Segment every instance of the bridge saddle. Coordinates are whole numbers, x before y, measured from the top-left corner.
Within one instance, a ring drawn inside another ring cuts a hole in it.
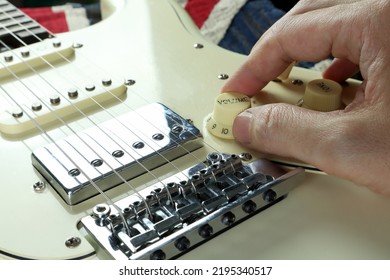
[[[101,204],[95,206],[92,214],[82,219],[81,223],[94,240],[108,252],[113,259],[169,259],[176,258],[213,237],[285,198],[289,192],[303,181],[304,171],[300,168],[287,172],[276,165],[266,160],[258,160],[245,165],[238,155],[229,155],[215,152],[209,154],[205,163],[198,164],[159,183],[144,189],[138,194],[131,195],[119,201],[115,205]]]

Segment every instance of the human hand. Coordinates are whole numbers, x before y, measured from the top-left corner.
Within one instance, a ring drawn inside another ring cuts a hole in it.
[[[319,61],[332,54],[336,59],[322,76],[339,82],[349,77],[360,69],[364,82],[358,90],[355,99],[345,109],[326,113],[313,111],[296,106],[285,104],[270,104],[250,109],[239,115],[233,124],[233,133],[237,141],[253,149],[270,154],[295,158],[317,167],[327,173],[353,181],[357,184],[366,186],[376,192],[390,196],[390,95],[388,87],[390,72],[390,1],[382,0],[329,0],[325,1],[301,0],[294,8],[268,30],[255,45],[246,61],[222,88],[223,92],[239,92],[252,96],[264,87],[267,83],[275,78],[293,61]]]

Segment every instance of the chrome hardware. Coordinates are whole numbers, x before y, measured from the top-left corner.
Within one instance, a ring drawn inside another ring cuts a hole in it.
[[[74,248],[80,245],[81,243],[81,239],[78,237],[72,237],[68,239],[65,242],[65,246],[69,248]]]
[[[295,79],[290,82],[294,85],[296,85],[300,86],[304,84],[305,83],[301,80],[299,79]]]
[[[81,43],[73,43],[72,47],[75,49],[82,48],[83,46],[83,44]]]
[[[200,43],[196,43],[193,45],[195,49],[203,49],[204,47],[204,45]]]
[[[226,80],[230,77],[229,76],[228,74],[219,74],[218,77],[218,79],[222,80]]]
[[[5,63],[6,62],[12,62],[13,60],[13,55],[12,54],[8,54],[4,56]]]
[[[24,114],[22,110],[20,109],[16,109],[12,112],[12,116],[15,118],[21,118]]]
[[[78,96],[78,92],[77,89],[73,88],[72,88],[68,90],[68,96],[71,98],[76,98]]]
[[[53,42],[53,47],[57,48],[61,47],[62,43],[61,45],[61,41],[55,40]]]
[[[60,104],[61,100],[60,96],[58,95],[52,95],[50,98],[50,102],[52,105],[56,105]]]
[[[32,155],[32,162],[34,166],[46,179],[68,204],[74,205],[99,193],[93,185],[94,184],[104,191],[119,185],[181,156],[201,147],[200,134],[199,130],[165,106],[156,103],[146,106],[117,118],[108,121],[57,142],[35,150]],[[184,129],[179,133],[172,133],[172,128],[180,125]]]
[[[34,111],[40,111],[42,108],[42,104],[40,102],[36,102],[31,105],[31,109]]]
[[[200,163],[161,182],[141,190],[139,194],[133,194],[117,202],[115,206],[106,204],[96,206],[93,210],[93,214],[83,218],[81,223],[93,240],[105,249],[113,259],[167,259],[176,258],[189,250],[253,215],[284,199],[293,188],[303,182],[305,172],[300,168],[287,172],[276,165],[266,160],[259,160],[244,165],[238,156],[219,153],[213,153],[208,155],[205,163]],[[119,217],[118,209],[122,209],[123,219]]]
[[[33,184],[33,188],[35,192],[42,192],[45,188],[45,183],[41,181],[39,181]]]
[[[135,84],[137,82],[134,80],[130,79],[126,79],[124,83],[126,86],[131,86]]]
[[[85,90],[91,92],[89,91],[94,91],[96,87],[94,86],[96,85],[90,84],[85,86]]]
[[[252,160],[252,155],[249,153],[243,153],[239,155],[240,159],[242,159],[244,161],[248,161]]]
[[[106,86],[110,86],[112,84],[112,80],[108,78],[104,78],[102,81],[102,85]]]

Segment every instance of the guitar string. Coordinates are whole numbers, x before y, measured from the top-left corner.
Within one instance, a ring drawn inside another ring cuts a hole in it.
[[[88,175],[88,174],[84,173],[83,175],[84,175],[95,189],[99,192],[109,205],[112,205],[119,213],[121,219],[124,224],[126,232],[130,234],[130,229],[129,229],[126,221],[120,210],[116,205],[96,184]],[[40,130],[41,134],[45,135],[59,150],[65,154],[64,150],[60,147],[48,133],[47,131],[43,129],[40,125],[34,118],[30,116],[28,112],[24,111],[25,113],[36,126],[37,129]],[[17,105],[17,101],[13,98],[11,94],[4,90],[8,97],[9,98]],[[72,158],[68,157],[69,161],[76,166],[78,166],[76,162],[74,162]],[[2,89],[3,87],[4,86],[0,85]]]
[[[106,162],[105,162],[114,172],[115,173],[121,178],[122,182],[123,182],[127,183],[134,192],[137,193],[139,198],[144,201],[144,203],[149,213],[150,215],[151,213],[151,212],[148,208],[148,206],[144,199],[132,185],[131,187],[127,181],[121,176],[118,174],[117,171]],[[158,178],[147,168],[140,162],[139,163],[138,159],[133,157],[134,161],[137,161],[140,166],[143,167],[146,172],[149,172],[158,182]],[[56,68],[49,63],[45,59],[41,57],[41,59],[45,60],[47,64],[51,66],[53,69]],[[168,197],[173,204],[173,201],[171,197],[169,192],[167,190]],[[37,74],[35,69],[32,69],[30,66],[30,69],[34,71]],[[84,142],[88,147],[89,145],[84,140]],[[78,109],[79,112],[83,114],[83,112],[80,112],[82,111]],[[141,156],[135,149],[134,151]],[[122,146],[121,149],[126,151]],[[94,100],[95,102],[96,103],[100,105],[99,103]],[[74,150],[78,151],[75,147]],[[59,93],[62,97],[63,97],[61,93]],[[133,133],[134,135],[134,131],[130,131]],[[153,150],[154,150],[151,146],[150,148]],[[103,110],[106,108],[102,107]],[[46,81],[49,85],[50,83]],[[87,117],[85,114],[83,115],[86,117]],[[97,126],[95,122],[94,124],[96,126]],[[19,22],[16,23],[20,24]],[[82,154],[79,155],[83,156]],[[131,156],[133,155],[128,154]],[[24,42],[21,43],[24,44]],[[111,140],[115,141],[112,139],[111,139]],[[118,162],[120,161],[118,160],[117,160]],[[82,169],[80,168],[79,168],[80,170]]]
[[[151,212],[147,204],[144,200],[143,196],[139,194],[139,192],[116,171],[110,164],[105,161],[103,162],[125,183],[134,191],[141,200],[143,200],[148,212],[151,216]],[[156,179],[154,180],[158,180],[158,178],[142,163],[136,158],[129,154],[143,169],[151,174]],[[126,151],[126,149],[120,144],[105,132],[102,130],[100,128],[96,123],[91,120],[90,121],[96,126],[94,127],[99,127],[100,130],[108,136],[109,136],[112,141],[115,141],[116,144],[120,146],[121,149]],[[82,157],[86,160],[86,159],[83,154],[79,153],[79,150],[72,145],[68,142],[70,146],[72,146],[80,155]],[[57,115],[57,119],[61,119],[60,118],[49,106],[45,104],[48,108],[53,114]],[[88,143],[83,139],[79,137],[82,142],[90,148]],[[76,134],[74,130],[69,127],[68,127],[73,133],[73,135]],[[138,151],[133,149],[140,157],[142,156]],[[33,71],[38,75],[39,75],[36,71],[36,70],[30,67],[32,71]],[[82,113],[86,118],[87,116],[79,109],[78,109],[80,113]],[[169,193],[168,194],[168,199],[169,199],[173,202]],[[66,124],[62,119],[61,121],[65,126]],[[83,170],[82,169],[76,165],[76,166],[79,170]],[[14,77],[18,79],[18,77],[14,73]],[[134,134],[134,130],[130,130],[130,132]],[[23,85],[29,90],[26,84]],[[121,164],[118,159],[114,159],[116,160]],[[97,173],[98,172],[100,171],[96,169]],[[16,100],[14,104],[17,104]],[[32,94],[35,95],[34,91]],[[121,125],[125,126],[123,123]],[[100,174],[103,176],[102,172]],[[8,71],[10,72],[9,68]],[[45,80],[44,78],[41,79]],[[153,149],[152,147],[149,148]],[[106,152],[108,153],[107,149]],[[65,151],[64,154],[66,154]],[[123,168],[123,163],[122,166]]]
[[[95,102],[99,106],[105,111],[109,111],[105,108],[93,98],[92,98]],[[34,34],[29,30],[27,28],[26,32],[27,31],[37,38],[38,40],[42,40]],[[182,147],[187,153],[193,156],[194,156],[189,150],[184,147]],[[64,57],[61,53],[58,53],[63,59],[69,62],[70,62],[68,58]],[[115,98],[119,101],[122,102],[119,97],[111,93],[113,92],[109,91],[113,96]],[[127,104],[125,104],[126,106],[137,113],[137,111],[135,110]],[[191,130],[189,133],[193,134],[193,136],[197,137],[197,135],[194,135]],[[167,158],[166,160],[167,162],[173,164]],[[174,166],[179,172],[180,170],[178,167]],[[117,118],[113,115],[111,115],[112,118]],[[54,70],[55,68],[55,67],[51,65],[50,65]],[[148,102],[144,97],[143,99],[144,101]],[[126,129],[127,127],[127,126],[123,124],[122,124]],[[201,161],[198,157],[197,159],[196,157],[197,161]],[[182,145],[179,143],[175,142],[175,144]],[[177,124],[178,124],[174,119],[173,121]],[[138,97],[142,97],[143,96],[137,95]],[[158,129],[158,127],[154,126],[154,127]],[[20,25],[20,22],[17,23]],[[54,36],[53,34],[50,35]],[[144,120],[148,121],[147,119]],[[151,123],[150,123],[150,124],[154,125]]]
[[[97,185],[83,169],[79,167],[77,163],[71,158],[67,156],[68,160],[75,166],[79,169],[82,174],[86,177],[89,182],[102,196],[108,204],[113,206],[116,211],[118,212],[121,217],[121,219],[125,224],[126,231],[129,233],[128,226],[120,209]],[[1,84],[0,86],[8,97],[10,99],[24,112],[35,126],[43,134],[65,155],[67,155],[63,149],[58,144],[48,133],[30,114],[19,105],[15,98],[12,97],[4,88]],[[41,99],[32,91],[28,87],[8,66],[1,63],[7,71],[21,84],[39,100]],[[57,116],[57,120],[58,120],[75,134],[75,132],[65,121],[61,119],[56,112],[43,102],[46,106],[53,114]],[[123,182],[129,186],[142,201],[143,198],[133,186],[117,173],[117,176],[119,176]],[[7,44],[0,40],[1,44],[15,55],[15,52]],[[151,215],[151,212],[145,200],[145,207],[148,213]],[[24,61],[23,61],[31,70],[37,74],[36,70],[34,69]],[[3,26],[3,28],[15,37],[15,36],[7,27]],[[118,172],[112,168],[110,169],[114,172]],[[98,170],[95,171],[99,172]]]
[[[86,177],[89,183],[101,194],[102,194],[108,204],[113,206],[116,211],[118,212],[121,217],[125,221],[120,208],[101,190],[91,177],[86,173],[84,169],[79,166],[71,157],[69,157],[62,147],[48,133],[28,112],[19,105],[16,99],[11,96],[5,88],[1,84],[0,86],[8,97],[17,105],[24,114],[26,114],[30,121],[34,123],[36,128],[42,132],[50,141],[54,145],[59,149],[74,166],[80,171],[82,175]],[[141,200],[144,200],[143,196],[126,180],[106,161],[104,161],[111,170],[121,179],[124,184],[128,185]],[[54,109],[54,111],[42,100],[43,103],[51,113],[55,115],[57,120],[58,120],[66,127],[72,132],[72,135],[78,135],[74,129],[69,126],[57,113]],[[32,91],[28,87],[21,79],[6,66],[7,71],[28,91],[34,95],[39,100],[41,99]],[[147,211],[151,216],[151,212],[145,200],[144,203]],[[83,156],[75,147],[68,142],[67,143],[73,147],[76,152]],[[81,141],[88,146],[90,146],[82,138],[78,136]],[[101,174],[101,178],[104,175],[97,169],[94,170]],[[0,43],[4,46],[4,42],[0,39]],[[127,223],[125,226],[127,227]]]
[[[175,168],[178,169],[180,171],[177,167]],[[157,177],[156,180],[158,180]],[[169,162],[171,161],[166,161]],[[172,164],[172,163],[171,162],[171,164]],[[148,171],[149,171],[149,170],[148,169]],[[168,193],[169,195],[169,192]]]
[[[171,164],[178,172],[183,172],[176,166],[174,166],[172,162],[167,159],[162,155],[160,153],[160,156],[164,157],[166,161],[167,162]],[[186,149],[187,154],[189,154],[196,158],[198,162],[202,162],[199,158],[195,157],[189,150],[184,147],[182,147],[185,151]],[[99,104],[102,109],[107,111],[106,109]],[[114,95],[115,98],[119,99],[120,98]],[[69,60],[65,57],[62,57],[66,60]],[[128,107],[134,111],[134,109],[127,106]],[[123,124],[122,125],[127,128],[127,126]],[[143,97],[144,101],[148,101],[144,98]],[[115,116],[112,115],[110,116],[115,118]],[[193,134],[192,131],[189,131],[189,132]],[[62,56],[63,56],[60,52],[59,54]],[[184,174],[187,178],[188,178],[186,174]],[[193,135],[196,137],[197,137],[197,135]],[[52,68],[55,68],[53,65]],[[150,170],[145,169],[148,171]],[[158,180],[157,178],[154,179]],[[181,145],[180,142],[179,145]],[[95,102],[97,103],[96,100]],[[216,150],[215,148],[214,150]]]

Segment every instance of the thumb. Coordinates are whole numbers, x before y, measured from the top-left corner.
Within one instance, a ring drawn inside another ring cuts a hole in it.
[[[332,115],[338,114],[337,111],[327,113],[314,111],[292,105],[279,103],[281,104],[270,104],[249,109],[238,115],[235,120],[233,126],[233,133],[236,140],[240,143],[260,152],[285,157],[291,157],[320,168],[326,164],[324,161],[330,158],[329,151],[332,137],[326,131],[331,131],[328,127],[331,125]]]

